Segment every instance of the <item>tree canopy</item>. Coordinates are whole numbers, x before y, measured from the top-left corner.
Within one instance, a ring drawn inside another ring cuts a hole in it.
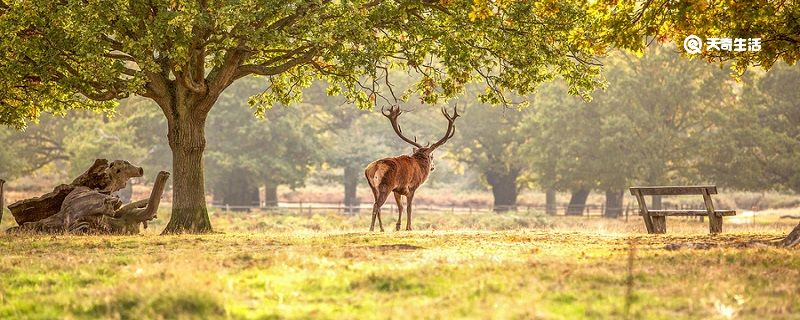
[[[680,48],[686,36],[693,34],[705,39],[712,37],[745,38],[760,38],[762,45],[760,50],[744,51],[703,50],[698,56],[705,61],[712,63],[732,61],[732,68],[737,75],[742,75],[748,67],[756,65],[768,71],[777,61],[783,61],[791,65],[800,60],[800,26],[797,22],[800,17],[800,8],[795,1],[751,1],[733,0],[699,1],[650,0],[646,1],[628,0],[624,1],[605,1],[613,4],[619,13],[613,23],[609,23],[609,30],[626,30],[654,37],[654,40],[671,40]],[[631,40],[624,31],[617,41],[630,43]]]
[[[477,75],[488,84],[486,99],[502,100],[499,94],[506,90],[530,91],[538,83],[561,75],[577,90],[591,89],[599,78],[598,68],[587,62],[606,48],[591,43],[595,19],[584,19],[589,5],[567,2],[553,2],[548,5],[514,1],[502,2],[487,12],[474,8],[471,1],[144,1],[30,1],[5,2],[1,7],[0,30],[10,36],[2,40],[2,123],[20,126],[44,112],[59,112],[72,108],[108,108],[113,100],[136,94],[154,99],[168,115],[173,113],[174,104],[190,103],[197,112],[207,112],[221,92],[236,79],[252,74],[267,76],[270,88],[253,101],[263,106],[294,101],[314,76],[329,79],[332,89],[369,107],[382,94],[376,90],[391,83],[380,75],[390,68],[413,70],[424,75],[415,87],[430,103],[454,93]]]

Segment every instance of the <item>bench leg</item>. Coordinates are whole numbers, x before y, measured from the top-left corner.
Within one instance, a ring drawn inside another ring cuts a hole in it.
[[[709,217],[709,221],[710,233],[713,234],[721,233],[722,232],[722,228],[723,222],[722,217],[714,215],[710,215]]]
[[[657,234],[665,234],[666,232],[666,217],[664,216],[652,216],[653,228],[654,229],[652,233]]]

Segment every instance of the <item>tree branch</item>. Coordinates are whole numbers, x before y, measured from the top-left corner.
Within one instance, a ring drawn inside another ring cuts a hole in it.
[[[247,64],[239,66],[234,76],[234,80],[252,74],[266,76],[271,76],[279,74],[299,65],[310,62],[317,54],[320,50],[313,48],[307,51],[302,55],[278,65],[252,64]]]

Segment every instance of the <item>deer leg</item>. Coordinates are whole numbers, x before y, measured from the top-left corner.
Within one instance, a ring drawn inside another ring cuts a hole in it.
[[[370,231],[374,231],[374,227],[376,216],[379,223],[379,227],[382,233],[385,229],[382,227],[382,223],[380,215],[380,211],[382,206],[385,202],[388,196],[388,192],[379,191],[373,208],[372,222],[371,224]]]
[[[376,201],[373,206],[372,214],[372,218],[370,228],[370,232],[374,231],[374,227],[376,219],[377,214],[377,210],[379,210],[377,203]]]
[[[374,227],[376,216],[376,209],[377,203],[379,196],[378,190],[370,184],[370,188],[373,194],[374,199],[375,201],[373,206],[372,215],[372,219],[370,228],[370,232],[374,231]]]
[[[406,228],[407,232],[412,230],[411,223],[412,206],[412,202],[414,195],[414,191],[410,191],[406,196],[407,200],[407,221]]]
[[[401,227],[401,223],[403,207],[402,202],[402,195],[397,192],[394,192],[394,196],[397,204],[398,210],[399,216],[398,214],[398,219],[396,225],[396,231],[399,231]]]

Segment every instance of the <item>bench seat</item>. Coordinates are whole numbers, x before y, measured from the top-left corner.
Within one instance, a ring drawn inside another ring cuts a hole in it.
[[[723,216],[733,216],[736,214],[734,210],[716,210],[710,195],[717,194],[717,188],[713,185],[698,185],[696,186],[646,186],[630,187],[631,194],[635,196],[639,205],[640,214],[643,218],[648,233],[662,234],[666,232],[666,216],[709,216],[709,232],[713,234],[722,232]],[[648,209],[643,196],[669,196],[672,195],[702,195],[706,210],[652,210]]]
[[[708,216],[708,210],[647,210],[651,216]],[[715,214],[718,216],[735,216],[736,214],[735,210],[714,210]],[[638,215],[642,215],[641,213]]]

